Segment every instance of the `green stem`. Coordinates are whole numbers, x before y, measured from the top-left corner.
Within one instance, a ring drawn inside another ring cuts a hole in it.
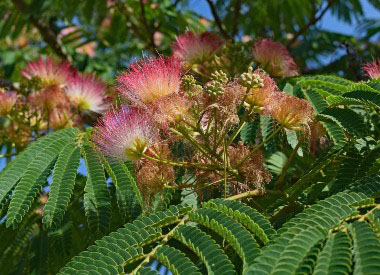
[[[260,190],[253,190],[249,191],[239,194],[226,198],[226,200],[236,200],[248,197],[258,196],[262,196],[266,194],[277,195],[282,197],[286,197],[287,195],[287,194],[281,191],[271,190],[267,190],[264,192]]]
[[[182,167],[188,167],[195,168],[203,170],[210,170],[212,171],[218,168],[219,167],[207,166],[203,166],[197,163],[183,162],[176,162],[168,160],[161,159],[150,156],[143,153],[141,156],[146,159],[159,163],[165,164],[173,166]]]
[[[268,141],[278,134],[278,133],[285,127],[281,126],[280,127],[276,129],[273,133],[266,138],[257,146],[247,155],[240,161],[236,167],[237,168],[238,168],[249,158],[259,149]]]
[[[150,259],[157,251],[160,248],[167,243],[177,229],[190,219],[189,218],[188,216],[184,216],[175,227],[166,234],[161,237],[164,239],[162,239],[160,244],[155,247],[152,251],[145,255],[144,256],[145,259],[130,273],[132,274],[137,274],[137,271],[145,265],[149,263]]]
[[[303,139],[301,137],[296,146],[291,153],[288,159],[283,168],[279,178],[275,184],[274,186],[275,186],[274,188],[279,190],[283,190],[283,182],[285,178],[286,173],[298,150],[302,143]]]

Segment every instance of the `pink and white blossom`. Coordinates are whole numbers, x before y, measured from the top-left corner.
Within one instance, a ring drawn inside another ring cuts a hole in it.
[[[0,90],[0,115],[6,115],[11,111],[17,100],[17,93],[12,91],[11,92],[7,92]]]
[[[220,49],[225,43],[223,39],[216,34],[209,32],[205,32],[198,34],[188,31],[178,37],[176,41],[172,46],[173,50],[173,56],[178,58],[187,63],[192,64],[201,63],[206,60],[214,53]]]
[[[41,57],[37,60],[29,63],[21,72],[24,77],[30,80],[34,78],[39,78],[41,81],[43,86],[52,85],[56,85],[61,86],[66,84],[75,76],[76,72],[74,68],[70,66],[69,62],[59,62],[49,57],[45,61]]]
[[[372,63],[368,63],[363,65],[362,68],[365,73],[365,75],[372,79],[379,78],[380,78],[380,59],[376,59],[375,61],[374,59]]]
[[[94,131],[93,139],[99,150],[103,152],[105,155],[116,158],[121,161],[125,161],[129,160],[133,161],[139,159],[144,151],[156,141],[157,135],[156,129],[153,125],[149,117],[140,109],[134,107],[124,106],[117,110],[113,109],[106,113],[105,116],[100,119],[97,126]]]
[[[259,63],[260,67],[266,71],[272,76],[279,77],[289,77],[296,76],[300,73],[297,65],[292,57],[286,47],[281,44],[282,43],[275,42],[269,39],[263,39],[255,43],[253,50],[253,55],[257,63]]]
[[[133,64],[129,67],[128,71],[121,74],[117,79],[118,84],[117,87],[124,97],[133,103],[142,104],[150,103],[156,100],[169,95],[175,94],[179,92],[182,74],[180,60],[176,58],[168,58],[161,57],[154,59],[152,58],[144,59]]]
[[[104,113],[108,109],[109,105],[107,102],[105,93],[107,88],[107,85],[92,75],[78,75],[69,82],[65,88],[65,92],[70,101],[78,108],[82,111],[90,111],[98,113]]]

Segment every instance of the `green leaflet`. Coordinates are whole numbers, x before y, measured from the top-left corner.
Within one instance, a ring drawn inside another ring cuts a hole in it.
[[[269,240],[276,232],[272,226],[266,218],[257,211],[238,201],[231,201],[219,199],[215,199],[203,204],[203,208],[211,208],[221,212],[239,222],[245,226],[249,230],[265,245]]]
[[[104,171],[96,152],[88,145],[84,145],[82,152],[86,165],[88,175],[85,189],[84,200],[84,204],[90,230],[94,236],[104,234],[109,227],[111,212],[109,193],[105,179]]]
[[[7,226],[13,225],[14,228],[21,221],[23,216],[25,215],[37,193],[45,182],[50,173],[50,171],[59,153],[62,151],[66,144],[72,142],[72,137],[64,137],[62,138],[57,138],[44,148],[30,161],[24,174],[20,181],[17,185],[9,207],[7,219]]]
[[[132,216],[136,216],[138,214],[139,210],[137,206],[141,204],[137,198],[142,196],[137,188],[138,194],[135,193],[137,185],[136,184],[136,179],[132,168],[134,164],[130,163],[126,165],[113,158],[107,158],[99,154],[99,156],[107,172],[116,188],[117,204],[118,202],[119,210],[120,212],[125,219]]]
[[[347,85],[338,83],[329,82],[321,80],[315,79],[307,79],[297,83],[303,87],[316,88],[318,88],[326,91],[331,94],[335,95],[339,95],[349,91],[349,87]]]
[[[245,145],[250,144],[255,144],[256,140],[257,132],[260,126],[260,119],[257,117],[254,121],[246,123],[243,127],[240,133],[241,140],[242,140]]]
[[[315,268],[313,274],[318,275],[339,274],[337,273],[348,274],[351,272],[351,242],[350,238],[347,233],[339,231],[340,232],[329,234],[328,238],[317,260]]]
[[[232,219],[215,210],[211,209],[200,209],[195,212],[189,214],[190,220],[200,224],[209,228],[213,230],[225,239],[226,239],[239,255],[243,261],[243,270],[249,266],[260,253],[257,243],[251,234],[240,224],[236,222]]]
[[[267,115],[262,115],[260,118],[260,123],[261,131],[263,139],[264,139],[271,135],[276,129],[276,122]],[[269,156],[277,151],[277,139],[273,138],[264,144],[265,151],[266,151]]]
[[[208,274],[216,274],[214,275],[223,274],[237,274],[232,264],[228,258],[221,249],[220,246],[213,241],[210,236],[209,236],[198,228],[191,226],[183,225],[177,229],[174,233],[174,237],[183,243],[190,248],[193,252],[199,256],[201,260],[205,263],[207,270]]]
[[[131,162],[127,162],[122,164],[121,165],[121,166],[126,174],[127,174],[129,181],[133,189],[141,208],[144,209],[144,203],[143,198],[137,185],[137,181],[134,173],[133,166],[134,164]]]
[[[354,266],[354,274],[378,274],[380,267],[380,242],[378,237],[372,230],[369,224],[363,221],[355,221],[350,228],[352,233],[353,238],[354,250],[353,248],[355,265]]]
[[[326,122],[322,122],[322,124],[326,130],[328,134],[334,142],[337,148],[340,148],[344,146],[345,144],[346,135],[336,122],[330,121],[324,121]]]
[[[296,271],[296,274],[311,274],[312,271],[315,264],[316,259],[317,259],[322,247],[323,243],[324,240],[321,240],[315,244],[307,253],[304,257],[302,262],[299,265]]]
[[[62,220],[67,206],[73,191],[76,176],[79,165],[80,155],[80,149],[73,143],[68,143],[59,155],[53,173],[53,180],[50,189],[49,198],[44,208],[43,217],[43,221],[48,228],[54,225],[58,225]]]
[[[331,120],[338,124],[338,125],[349,133],[359,136],[363,136],[366,135],[367,129],[362,116],[350,109],[332,108],[327,108],[316,117],[322,121],[327,121]]]
[[[317,92],[319,90],[315,89],[307,89],[303,91],[303,92],[306,98],[311,104],[316,113],[320,113],[327,108],[328,108],[328,105],[321,94]]]
[[[137,273],[139,275],[159,275],[162,273],[157,272],[159,271],[154,270],[150,267],[146,267],[139,269]]]
[[[189,260],[182,252],[172,247],[166,245],[157,249],[157,250],[154,256],[156,258],[163,264],[175,275],[189,274],[190,275],[197,274],[201,275],[202,273],[198,271],[198,268],[194,265],[195,264]]]

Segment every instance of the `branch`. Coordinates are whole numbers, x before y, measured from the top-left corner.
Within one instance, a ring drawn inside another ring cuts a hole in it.
[[[57,35],[50,27],[45,25],[42,21],[43,20],[38,19],[33,15],[29,14],[29,8],[26,3],[22,0],[11,0],[14,4],[21,12],[30,16],[29,19],[32,24],[37,28],[41,35],[43,39],[53,50],[60,58],[71,61],[69,56],[65,53],[59,40],[57,37]]]
[[[308,23],[304,25],[299,29],[297,33],[295,33],[292,39],[287,43],[287,47],[291,47],[298,38],[300,36],[304,33],[313,25],[317,23],[332,6],[336,1],[337,0],[329,0],[328,3],[328,5],[322,10],[318,16],[316,16],[318,11],[316,11],[312,14],[310,19]]]
[[[9,81],[11,80],[8,80],[0,78],[0,87],[8,88],[12,90],[18,90],[20,87],[20,83]]]
[[[206,0],[209,6],[214,18],[216,24],[219,30],[222,34],[225,39],[230,40],[234,40],[231,37],[224,28],[222,24],[221,20],[218,14],[215,6],[212,1],[213,0]]]
[[[232,23],[232,38],[233,38],[237,35],[238,31],[238,25],[240,13],[241,10],[242,0],[236,0],[234,8],[234,13]]]
[[[156,54],[156,50],[154,46],[153,48],[151,44],[149,41],[146,41],[146,37],[140,32],[140,27],[133,22],[131,21],[129,17],[132,17],[129,10],[128,9],[124,3],[119,0],[116,3],[117,7],[121,10],[119,11],[125,15],[127,23],[131,24],[127,26],[129,26],[132,28],[133,32],[136,36],[139,39],[143,42],[145,42],[147,48],[154,54]]]

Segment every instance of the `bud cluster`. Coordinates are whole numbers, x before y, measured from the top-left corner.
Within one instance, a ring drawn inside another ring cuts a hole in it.
[[[223,71],[219,70],[220,71],[216,71],[211,74],[211,81],[207,82],[205,86],[204,91],[208,96],[212,97],[216,97],[223,94],[225,90],[225,85],[228,81],[228,77],[227,76]]]
[[[248,67],[248,72],[241,74],[241,76],[239,78],[239,84],[245,87],[250,88],[263,88],[264,86],[264,81],[260,76],[259,74],[253,73],[253,71],[252,67]]]

